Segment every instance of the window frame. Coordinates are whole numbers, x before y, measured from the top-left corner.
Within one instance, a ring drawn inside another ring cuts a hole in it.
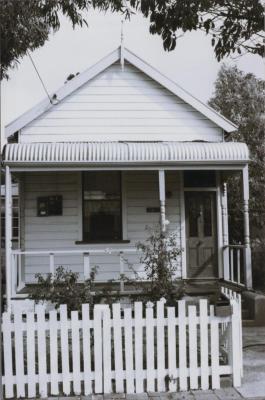
[[[19,247],[20,240],[21,228],[21,224],[20,215],[21,217],[20,208],[20,199],[19,195],[12,195],[12,240],[11,238],[12,243],[17,243]],[[1,196],[1,231],[2,229],[1,236],[1,248],[3,249],[5,246],[6,241],[5,222],[5,196]],[[17,227],[14,227],[14,219],[15,220],[17,220]],[[17,230],[17,235],[14,235],[14,228]],[[17,202],[16,206],[14,205],[14,201],[18,201]],[[16,210],[17,214],[16,216],[14,212]]]
[[[124,232],[126,224],[124,220],[124,203],[125,205],[124,197],[123,176],[122,171],[115,171],[119,173],[120,187],[120,239],[111,239],[111,238],[104,240],[85,240],[84,221],[84,184],[85,174],[91,171],[81,171],[81,188],[80,192],[81,200],[80,198],[81,214],[80,218],[81,226],[80,232],[81,240],[74,242],[77,244],[93,244],[116,243],[129,243],[130,240],[123,239],[126,233]],[[113,171],[92,171],[90,172],[106,173]]]

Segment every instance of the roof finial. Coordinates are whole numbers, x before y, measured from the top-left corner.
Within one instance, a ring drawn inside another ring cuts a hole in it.
[[[124,19],[122,19],[121,22],[121,41],[120,52],[121,52],[120,56],[120,60],[122,71],[124,70]]]

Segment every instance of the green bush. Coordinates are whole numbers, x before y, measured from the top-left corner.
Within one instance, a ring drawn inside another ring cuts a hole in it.
[[[79,274],[60,266],[56,268],[55,273],[44,276],[41,274],[36,274],[37,282],[39,284],[34,287],[29,297],[37,303],[42,302],[51,302],[57,310],[62,304],[66,304],[69,312],[73,310],[81,311],[82,305],[84,303],[93,304],[93,296],[95,289],[94,284],[97,267],[94,267],[91,271],[90,278],[81,283],[78,282]]]
[[[162,297],[166,299],[168,305],[175,305],[177,300],[183,296],[184,292],[184,283],[180,279],[176,278],[177,264],[177,260],[182,251],[182,250],[178,248],[177,238],[175,234],[163,234],[159,231],[153,231],[145,242],[139,242],[136,247],[141,251],[140,262],[144,265],[145,277],[141,277],[136,271],[133,271],[135,276],[134,279],[129,279],[125,278],[125,281],[136,287],[138,294],[138,300],[147,301],[159,301]]]

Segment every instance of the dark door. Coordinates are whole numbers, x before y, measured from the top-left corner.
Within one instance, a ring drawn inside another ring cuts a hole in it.
[[[213,278],[217,276],[217,253],[216,214],[216,194],[213,192],[185,192],[186,234],[187,267],[188,278]]]

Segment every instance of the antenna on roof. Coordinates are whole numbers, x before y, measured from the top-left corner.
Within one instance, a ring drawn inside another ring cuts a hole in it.
[[[121,22],[121,37],[120,54],[120,60],[122,71],[124,70],[124,19],[122,19]]]

